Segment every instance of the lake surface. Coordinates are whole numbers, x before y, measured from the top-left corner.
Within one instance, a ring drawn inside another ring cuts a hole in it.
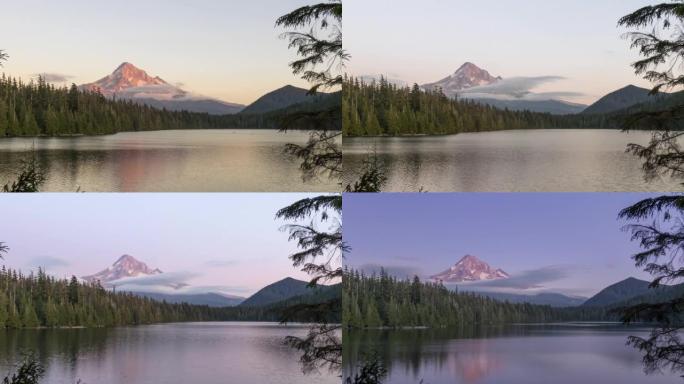
[[[341,187],[329,179],[303,183],[298,162],[283,152],[285,143],[306,143],[309,133],[301,131],[279,132],[275,130],[227,130],[180,130],[118,133],[113,135],[53,138],[0,138],[0,186],[14,179],[21,161],[30,157],[33,148],[38,162],[46,171],[48,178],[43,191],[64,191],[111,192],[126,191],[173,192],[270,192],[295,192],[338,191]]]
[[[344,185],[358,178],[358,171],[370,152],[375,151],[379,160],[387,169],[389,181],[384,190],[390,192],[425,190],[429,192],[463,191],[468,192],[537,192],[556,191],[563,192],[600,191],[604,192],[671,191],[680,189],[680,182],[664,179],[648,182],[644,181],[640,160],[631,154],[624,153],[628,143],[648,144],[650,137],[650,132],[636,131],[626,133],[616,130],[572,129],[554,130],[518,130],[462,134],[445,136],[417,137],[344,138]]]
[[[33,350],[46,368],[46,376],[40,383],[59,384],[75,384],[79,378],[82,384],[212,384],[238,383],[291,384],[339,384],[340,379],[337,375],[326,372],[318,374],[305,375],[301,372],[297,353],[281,343],[286,335],[306,335],[307,327],[300,325],[284,326],[272,323],[235,323],[181,323],[105,329],[76,329],[0,331],[0,377],[4,376],[22,350]]]
[[[346,377],[354,372],[353,368],[364,353],[375,352],[388,369],[389,373],[383,384],[419,384],[447,384],[601,384],[610,383],[633,384],[650,384],[681,383],[681,378],[677,374],[657,375],[647,375],[642,371],[640,353],[625,344],[627,335],[646,335],[647,329],[627,328],[616,325],[578,324],[558,324],[554,325],[525,325],[458,330],[353,331],[344,333],[344,368]]]

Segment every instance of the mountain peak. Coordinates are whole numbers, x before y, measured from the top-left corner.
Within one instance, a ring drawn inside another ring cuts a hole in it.
[[[124,62],[118,66],[115,70],[114,72],[120,71],[126,69],[138,69],[136,66],[129,62]]]
[[[448,269],[436,275],[430,276],[431,279],[446,282],[454,282],[477,281],[484,280],[505,279],[510,277],[506,272],[500,269],[494,269],[487,263],[470,254],[467,254],[458,261],[458,262]]]
[[[630,299],[649,292],[649,287],[650,283],[647,281],[638,279],[633,277],[630,277],[613,284],[605,288],[589,299],[582,305],[587,306],[603,306],[613,304]]]
[[[501,77],[494,77],[487,71],[470,62],[465,62],[451,75],[437,82],[426,84],[422,86],[425,89],[440,89],[448,96],[455,96],[462,90],[479,86],[489,85],[501,80]]]
[[[131,88],[147,86],[169,86],[166,82],[159,77],[153,77],[149,75],[143,70],[128,62],[123,62],[109,75],[95,82],[82,85],[81,89],[92,91],[98,91],[107,96],[111,96]]]
[[[137,262],[137,261],[134,257],[127,254],[125,254],[121,256],[114,264],[118,264],[124,262]]]
[[[164,273],[158,268],[153,269],[147,266],[147,264],[136,259],[132,256],[124,254],[111,266],[95,274],[81,277],[88,282],[99,282],[104,285],[107,285],[112,282],[127,277],[134,277],[154,275]]]
[[[615,112],[627,108],[634,106],[638,104],[656,101],[661,97],[666,97],[667,94],[658,96],[654,96],[650,94],[650,90],[630,84],[624,87],[610,93],[604,96],[588,107],[581,113],[586,114],[598,114]]]
[[[466,62],[459,67],[456,72],[458,72],[466,70],[483,70],[475,64],[471,62],[467,61],[469,62]]]

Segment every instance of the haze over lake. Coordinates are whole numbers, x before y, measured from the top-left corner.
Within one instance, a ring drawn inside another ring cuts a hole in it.
[[[518,130],[472,133],[444,136],[352,138],[344,138],[345,185],[358,177],[358,172],[369,153],[375,152],[379,161],[386,167],[388,182],[382,190],[390,192],[425,190],[431,192],[461,191],[466,192],[615,192],[619,191],[640,192],[671,190],[678,187],[678,182],[662,179],[646,182],[643,177],[640,160],[634,156],[624,152],[628,143],[648,144],[651,133],[642,131],[634,131],[627,133],[617,130],[579,129],[547,129],[543,130]]]
[[[0,372],[6,373],[20,356],[22,350],[36,350],[38,359],[46,367],[46,375],[42,382],[53,384],[74,384],[80,379],[83,384],[156,384],[195,383],[210,384],[241,383],[284,384],[326,384],[339,383],[339,377],[326,371],[319,374],[304,375],[298,362],[298,356],[290,347],[283,345],[283,338],[288,335],[304,336],[308,328],[303,325],[284,326],[274,323],[231,322],[227,323],[181,323],[111,328],[77,329],[0,330]]]
[[[302,131],[291,131],[284,133],[274,130],[226,129],[222,130],[182,130],[120,133],[112,135],[52,138],[0,138],[0,184],[15,179],[20,160],[30,158],[33,149],[38,164],[46,170],[47,180],[41,190],[45,191],[130,192],[148,192],[274,191],[283,192],[339,190],[339,186],[333,181],[326,179],[303,182],[297,160],[284,153],[285,143],[305,143],[309,133]]]

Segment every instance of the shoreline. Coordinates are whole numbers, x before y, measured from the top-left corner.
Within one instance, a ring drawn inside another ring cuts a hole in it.
[[[60,330],[83,329],[111,329],[129,327],[160,325],[180,324],[203,323],[207,324],[214,323],[248,323],[271,324],[284,327],[297,326],[308,326],[318,324],[316,323],[309,323],[295,322],[281,323],[277,321],[265,320],[219,320],[203,321],[193,320],[191,321],[185,321],[163,322],[139,324],[126,324],[107,326],[103,325],[93,326],[64,326],[48,327],[44,326],[34,327],[10,328],[7,327],[0,329],[0,332],[6,331],[43,330]],[[326,323],[329,325],[337,325],[341,326],[341,323]]]
[[[343,139],[388,138],[411,138],[455,136],[465,134],[475,134],[499,132],[507,132],[518,131],[522,132],[529,131],[553,131],[581,130],[594,131],[598,130],[607,131],[618,131],[628,133],[632,131],[647,132],[653,132],[658,130],[652,129],[633,129],[625,131],[621,128],[529,128],[525,129],[511,129],[491,130],[487,130],[471,132],[463,132],[439,134],[417,134],[395,135],[368,135],[364,136],[350,135],[343,135]]]
[[[285,131],[278,128],[189,128],[187,129],[170,129],[148,130],[129,130],[110,133],[94,134],[71,134],[49,135],[23,136],[4,136],[0,137],[0,141],[7,139],[18,139],[16,138],[26,139],[35,138],[33,139],[56,138],[66,138],[89,137],[95,137],[112,136],[121,133],[133,133],[156,132],[179,131],[211,131],[234,130],[246,131],[250,130],[259,131],[276,131],[280,133],[286,134],[290,131],[299,132],[309,132],[315,130],[309,129],[289,129]],[[331,132],[339,132],[342,130],[328,130]]]

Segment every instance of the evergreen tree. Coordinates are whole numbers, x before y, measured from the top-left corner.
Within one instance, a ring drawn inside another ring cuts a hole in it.
[[[73,305],[77,305],[79,302],[79,283],[76,277],[72,275],[68,288],[68,299],[70,304]]]

